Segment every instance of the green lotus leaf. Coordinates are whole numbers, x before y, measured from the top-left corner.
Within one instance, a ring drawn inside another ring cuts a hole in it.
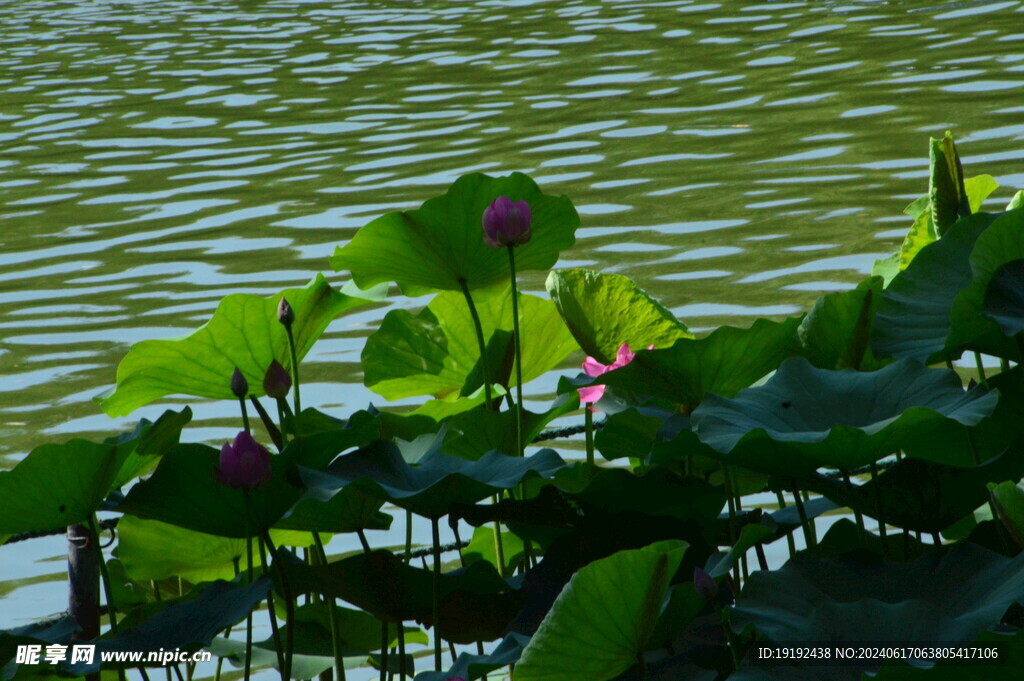
[[[477,460],[485,453],[495,451],[510,455],[516,455],[517,414],[515,410],[499,412],[480,407],[449,418],[446,423],[456,434],[448,438],[440,449],[446,454],[470,460]],[[577,409],[579,405],[577,393],[559,396],[548,412],[536,413],[527,410],[523,410],[523,442],[526,447],[554,420]]]
[[[381,621],[394,623],[413,620],[433,626],[433,575],[431,571],[405,564],[400,558],[387,551],[377,550],[348,557],[325,566],[309,566],[295,560],[282,560],[281,564],[293,589],[299,593],[314,592],[329,598],[339,598],[366,611]],[[508,624],[522,606],[521,595],[499,576],[493,566],[481,560],[465,568],[440,575],[440,632],[445,639],[457,642],[499,639]]]
[[[329,262],[336,271],[349,270],[355,282],[363,289],[384,282],[395,282],[406,296],[416,296],[439,290],[462,291],[463,282],[471,291],[509,281],[509,257],[504,249],[491,249],[482,240],[482,217],[484,210],[499,196],[528,201],[532,216],[532,239],[515,250],[517,271],[548,270],[556,263],[560,252],[574,245],[579,218],[570,200],[566,196],[554,197],[543,194],[532,179],[520,172],[497,178],[474,172],[459,178],[444,195],[427,201],[418,210],[389,213],[374,220],[359,230],[348,244],[337,248]]]
[[[736,632],[752,625],[759,635],[777,643],[798,642],[805,644],[820,641],[835,645],[862,642],[901,644],[947,642],[969,643],[985,630],[997,626],[1009,607],[1024,600],[1024,553],[1011,559],[968,543],[957,543],[940,556],[926,555],[910,562],[892,563],[865,551],[834,558],[818,558],[808,555],[795,555],[779,570],[753,572],[737,599],[729,620]],[[830,679],[858,681],[862,672],[877,668],[881,661],[864,661],[862,666],[829,667]]]
[[[882,280],[877,277],[872,277],[858,285],[854,290],[824,295],[816,303],[800,325],[798,332],[804,355],[814,366],[824,369],[837,369],[852,368],[865,371],[871,371],[883,365],[874,356],[869,346],[872,321],[881,301],[882,291]]]
[[[380,441],[372,445],[339,457],[324,471],[301,468],[302,480],[319,499],[330,499],[339,491],[353,484],[368,490],[393,503],[425,517],[437,519],[446,514],[453,503],[471,504],[504,490],[513,488],[530,474],[548,478],[566,464],[552,449],[543,449],[529,457],[513,457],[492,451],[473,461],[438,453],[427,455],[418,466],[405,461],[397,447],[390,443]]]
[[[386,530],[390,528],[393,520],[392,516],[380,510],[384,502],[381,497],[356,487],[341,490],[326,502],[313,497],[302,500],[281,520],[274,526],[281,529],[300,530],[311,532],[349,533],[364,530]]]
[[[955,658],[937,661],[933,666],[924,668],[896,662],[886,662],[873,677],[863,677],[865,681],[1017,681],[1024,666],[1024,630],[1019,629],[1014,633],[1005,633],[983,632],[971,643],[971,647],[986,648],[996,647],[999,651],[999,658],[990,664],[964,664],[964,660]]]
[[[973,465],[969,451],[935,451],[917,448],[920,436],[941,432],[952,438],[966,426],[974,426],[994,411],[1000,393],[978,388],[965,392],[957,374],[948,370],[929,369],[911,360],[902,360],[874,372],[830,371],[815,368],[802,358],[787,359],[764,385],[741,392],[734,400],[710,395],[693,414],[694,429],[703,442],[727,457],[725,461],[756,470],[790,477],[805,474],[822,466],[849,471],[901,450],[913,457],[944,460],[950,464]]]
[[[246,570],[246,540],[205,534],[157,521],[124,515],[117,525],[118,541],[114,553],[120,560],[128,577],[136,581],[160,580],[172,577],[179,577],[194,584],[221,579],[229,580],[235,577],[236,569]],[[309,532],[271,530],[271,537],[276,545],[307,547],[315,542]],[[254,565],[260,565],[259,548],[254,540]],[[329,535],[324,534],[322,539],[329,542]]]
[[[908,267],[895,278],[885,290],[873,324],[871,346],[876,357],[912,358],[922,362],[956,359],[960,353],[957,348],[946,346],[952,325],[953,307],[958,293],[970,284],[972,278],[969,255],[977,239],[999,216],[981,213],[961,221],[940,240],[923,248]]]
[[[261,577],[250,585],[241,585],[218,581],[205,588],[193,599],[167,602],[156,614],[134,627],[110,638],[97,640],[94,662],[62,663],[63,667],[76,674],[88,674],[100,671],[103,654],[125,651],[144,653],[176,649],[193,650],[208,645],[217,634],[227,627],[244,619],[260,601],[266,598],[271,585],[269,580]],[[158,666],[160,662],[153,662],[149,665]]]
[[[118,367],[116,387],[102,402],[101,407],[109,416],[122,416],[144,405],[173,394],[182,394],[219,399],[234,399],[229,382],[236,367],[246,376],[252,396],[263,395],[263,379],[267,368],[275,358],[291,372],[291,357],[285,328],[278,321],[276,311],[281,296],[287,298],[296,314],[292,329],[298,358],[303,358],[333,320],[351,308],[379,299],[385,292],[384,288],[365,292],[349,287],[349,292],[334,290],[319,273],[305,288],[286,290],[266,298],[250,294],[232,294],[222,299],[210,321],[188,336],[172,340],[147,340],[133,345]]]
[[[462,551],[464,559],[467,565],[480,561],[486,561],[497,568],[498,564],[495,542],[495,531],[493,526],[489,525],[475,528],[470,542]],[[506,574],[511,574],[524,557],[524,543],[519,536],[511,532],[501,531],[503,561]]]
[[[694,338],[686,326],[627,277],[616,274],[607,274],[584,269],[570,269],[550,272],[545,285],[566,325],[584,351],[605,365],[613,363],[621,343],[627,343],[635,350],[653,345],[657,348],[669,347],[680,338]]]
[[[998,484],[990,484],[989,488],[1001,522],[1018,545],[1024,548],[1024,489],[1012,481],[1004,481]]]
[[[979,466],[965,468],[916,459],[906,458],[874,479],[856,487],[849,487],[838,481],[825,479],[818,476],[805,479],[801,484],[808,489],[822,494],[840,505],[849,507],[891,525],[921,532],[939,532],[949,528],[988,500],[987,484],[1010,477],[1019,478],[1024,472],[1024,449],[1018,444],[999,456]]]
[[[1024,207],[1024,190],[1020,190],[1015,194],[1005,208],[1006,211],[1010,211],[1020,207]]]
[[[0,535],[53,530],[84,521],[100,508],[108,494],[146,468],[180,437],[181,429],[191,418],[191,411],[186,407],[180,412],[166,411],[154,424],[144,420],[134,431],[99,443],[77,438],[62,444],[48,444],[37,447],[11,470],[0,472],[0,496],[4,501],[0,508]]]
[[[219,462],[219,451],[203,445],[183,443],[164,456],[153,475],[135,485],[116,510],[138,517],[160,521],[198,532],[225,537],[243,538],[255,536],[273,526],[303,496],[304,490],[288,481],[288,472],[295,464],[282,455],[271,456],[272,478],[268,483],[249,492],[228,487],[215,480],[215,469]]]
[[[587,384],[604,384],[680,404],[687,412],[697,406],[708,392],[729,397],[752,384],[776,368],[783,359],[799,351],[796,333],[801,318],[791,318],[779,323],[759,318],[749,329],[721,327],[706,337],[698,339],[679,339],[672,347],[658,350],[638,350],[635,358],[630,364],[592,379]]]
[[[438,398],[472,395],[484,383],[480,367],[480,351],[473,320],[463,295],[446,292],[437,295],[426,308],[415,315],[406,310],[392,310],[385,317],[379,329],[368,338],[362,354],[365,385],[390,400],[419,395],[431,395]],[[556,366],[578,346],[551,302],[532,295],[520,295],[523,374],[524,383],[540,376]],[[513,373],[512,301],[510,292],[506,287],[473,296],[486,341],[488,372],[492,382],[507,386],[516,384]]]
[[[452,679],[462,679],[466,681],[476,681],[501,668],[517,662],[529,641],[529,637],[514,633],[509,633],[489,654],[479,655],[464,653],[460,654],[454,665],[445,672],[424,672],[416,676],[416,681],[448,681]]]
[[[986,289],[984,304],[984,312],[996,322],[1006,336],[1015,336],[1024,330],[1024,258],[1009,262],[999,267],[993,275]]]
[[[644,413],[635,408],[630,408],[608,416],[603,427],[595,434],[594,443],[596,448],[606,460],[611,461],[618,458],[628,457],[642,460],[646,459],[658,438],[658,434],[665,421],[657,416]]]
[[[582,567],[563,589],[523,652],[515,671],[515,681],[606,681],[614,678],[634,665],[639,654],[645,650],[668,591],[670,581],[678,569],[688,545],[680,541],[663,541],[641,549],[622,551]]]

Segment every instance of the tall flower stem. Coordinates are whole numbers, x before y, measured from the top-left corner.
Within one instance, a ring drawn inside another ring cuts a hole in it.
[[[487,364],[486,343],[484,337],[482,325],[478,312],[465,279],[460,277],[458,281],[470,312],[474,324],[480,353],[481,370],[483,378],[485,393],[485,405],[488,410],[492,409],[492,391],[491,380]]]
[[[293,420],[294,428],[294,434],[298,437],[300,429],[299,422],[299,417],[301,413],[300,388],[299,367],[293,334],[290,324],[286,328],[292,364],[292,368],[294,411],[294,416]]]
[[[244,397],[243,398],[239,398],[239,402],[241,410],[242,417],[244,430],[249,433],[251,433],[251,428]]]
[[[524,408],[522,390],[522,341],[521,337],[518,305],[519,291],[518,293],[514,246],[508,246],[508,250],[511,284],[512,306],[514,338],[517,397],[516,412],[517,456],[524,457],[523,426],[523,412]]]
[[[806,547],[809,548],[815,545],[812,532],[810,528],[810,522],[806,513],[803,500],[800,495],[800,491],[794,478],[792,481],[794,502],[797,507],[804,534]]]
[[[335,665],[335,675],[336,681],[345,681],[345,676],[344,661],[341,652],[341,646],[336,618],[335,607],[335,598],[327,598],[325,602],[328,608],[332,642],[332,649]],[[316,553],[320,565],[327,567],[328,563],[325,548],[319,532],[313,532],[313,536],[316,547]]]
[[[295,597],[291,592],[288,578],[276,557],[276,548],[270,536],[269,531],[263,531],[263,539],[268,551],[274,559],[274,564],[277,569],[284,593],[285,608],[288,621],[291,626],[288,627],[285,646],[285,664],[284,677],[286,681],[291,678],[292,661],[293,661],[295,621],[294,613]]]
[[[102,584],[104,589],[107,606],[107,613],[111,629],[114,634],[117,634],[119,630],[116,618],[116,611],[110,578],[102,552],[102,550],[99,550],[98,561]],[[90,514],[88,521],[91,536],[90,539],[98,542],[99,536],[98,529],[94,514]],[[119,681],[125,681],[125,670],[120,665],[117,669]]]
[[[432,544],[434,564],[432,586],[432,610],[434,633],[434,658],[436,671],[442,671],[442,644],[439,629],[439,612],[440,590],[441,564],[439,522],[437,518],[431,518],[432,528]]]
[[[253,615],[251,610],[247,616],[246,627],[246,645],[244,665],[244,681],[249,681],[251,674],[252,642],[253,634]],[[254,566],[252,540],[251,534],[247,529],[246,536],[246,549],[247,567],[246,580],[247,584],[251,586],[253,579],[253,570]],[[247,492],[245,496],[246,502],[246,512],[248,517],[251,510],[251,503]]]
[[[593,418],[593,412],[590,406],[584,403],[585,423],[585,438],[587,463],[591,465],[595,465],[594,439]]]
[[[285,676],[285,665],[284,648],[281,643],[279,630],[277,623],[276,609],[274,603],[272,591],[267,596],[268,612],[278,665],[278,669],[283,681],[289,681]],[[259,541],[259,547],[261,562],[261,569],[264,576],[268,576],[268,565],[266,547],[261,538]]]

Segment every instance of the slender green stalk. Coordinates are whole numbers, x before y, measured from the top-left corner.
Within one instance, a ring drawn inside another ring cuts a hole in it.
[[[976,351],[974,353],[976,365],[979,377],[979,383],[983,384],[987,384],[987,378],[985,370],[983,365],[982,358],[981,354]]]
[[[244,681],[249,681],[251,674],[252,642],[253,632],[253,615],[251,610],[247,616],[246,629],[246,647],[244,665]],[[252,544],[252,536],[247,529],[246,555],[247,559],[247,584],[251,586],[253,579],[253,574],[254,566]],[[248,519],[251,509],[251,504],[248,493],[245,493],[247,517]]]
[[[858,510],[854,508],[854,513],[857,526],[862,535],[866,535],[866,529],[862,513]],[[852,488],[851,480],[847,471],[842,469],[841,474],[844,481],[847,486]]]
[[[805,545],[809,548],[814,546],[813,535],[809,527],[810,524],[799,489],[794,478],[791,483],[793,487],[793,494],[795,503],[797,507],[805,538]]]
[[[595,464],[594,440],[593,417],[593,413],[591,408],[586,404],[584,405],[585,423],[585,436],[587,463],[591,465]]]
[[[789,557],[793,557],[796,553],[795,541],[791,532],[787,532],[786,535],[789,552]],[[783,493],[777,490],[776,495],[780,510],[781,510],[787,507]]]
[[[818,543],[817,530],[816,524],[812,518],[810,525],[810,529],[813,541],[815,545]],[[803,489],[802,494],[803,501],[806,503],[809,503],[810,499],[809,491]]]
[[[406,675],[406,644],[404,628],[404,622],[397,622],[397,631],[399,655],[399,675],[400,679],[404,679]]]
[[[285,681],[290,680],[294,653],[294,644],[295,618],[294,614],[295,596],[291,591],[290,584],[287,576],[276,557],[276,549],[268,531],[264,531],[263,536],[267,549],[274,558],[274,565],[277,569],[284,593],[286,616],[290,625],[287,630],[285,656]]]
[[[411,562],[412,554],[412,526],[413,516],[411,511],[406,510],[406,521],[405,550],[404,561],[407,566]]]
[[[300,429],[298,421],[301,412],[300,389],[299,368],[294,339],[290,324],[286,329],[289,345],[292,363],[292,367],[294,411],[294,418],[293,420],[295,428],[294,433],[298,437]]]
[[[335,598],[326,598],[325,602],[328,608],[332,642],[332,649],[335,665],[335,677],[336,681],[345,681],[345,676],[344,661],[341,652],[341,645],[336,618],[335,605]],[[328,566],[328,561],[323,542],[318,532],[314,532],[313,536],[316,548],[316,552],[319,559],[319,563],[324,566]]]
[[[386,681],[388,662],[388,646],[389,642],[388,637],[388,623],[381,621],[381,653],[379,673],[379,677],[380,681]]]
[[[439,631],[439,613],[441,564],[439,522],[437,518],[432,518],[432,543],[434,564],[432,586],[432,609],[434,633],[434,662],[436,671],[442,671],[442,643]]]
[[[523,412],[524,408],[522,391],[523,387],[522,372],[522,340],[520,330],[518,303],[519,294],[517,285],[514,246],[508,246],[508,250],[511,281],[512,310],[513,318],[514,342],[517,397],[516,412],[517,456],[524,457],[523,424]]]
[[[284,651],[284,647],[281,642],[279,629],[277,623],[276,610],[273,598],[273,593],[269,592],[267,596],[268,612],[278,665],[279,672],[283,681],[289,681],[285,675],[286,663],[286,659]],[[268,570],[267,549],[261,537],[259,544],[259,548],[261,560],[261,569],[264,576],[268,576]]]
[[[484,383],[485,395],[485,405],[488,410],[492,409],[492,390],[491,379],[487,362],[486,343],[484,337],[481,321],[476,307],[466,281],[461,276],[458,280],[472,318],[475,329],[480,353],[481,369]]]
[[[107,612],[112,632],[116,635],[118,632],[118,626],[116,618],[116,609],[113,598],[113,594],[109,575],[101,549],[98,549],[98,562],[107,605]],[[94,514],[90,514],[88,518],[89,527],[91,535],[90,539],[97,542],[98,546],[99,534],[98,529]],[[120,666],[117,668],[119,681],[125,681],[126,676],[124,668]]]
[[[371,548],[364,531],[362,528],[357,529],[357,534],[360,540],[364,553],[368,553],[371,552]]]
[[[241,410],[242,418],[245,432],[250,433],[251,429],[248,413],[244,398],[239,398],[239,402]]]
[[[501,534],[501,526],[499,521],[495,520],[493,524],[494,530],[494,538],[495,554],[498,565],[497,566],[499,574],[504,577],[505,561],[503,547],[503,540]],[[501,494],[499,493],[492,498],[496,506],[501,500]]]
[[[285,416],[287,409],[287,404],[284,398],[277,398],[276,402],[278,410],[278,421],[280,425],[281,443],[282,448],[287,447],[288,443],[288,439]]]
[[[888,556],[888,549],[886,525],[882,518],[882,509],[880,493],[876,485],[875,490],[875,498],[876,512],[879,534],[881,541],[884,556]],[[872,481],[876,480],[878,476],[878,468],[876,463],[871,463],[871,469]]]

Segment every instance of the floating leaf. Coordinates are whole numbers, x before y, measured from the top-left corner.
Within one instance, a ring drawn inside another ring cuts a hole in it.
[[[514,457],[495,452],[489,452],[475,461],[471,461],[438,453],[427,456],[419,465],[412,466],[404,460],[397,447],[390,443],[379,442],[368,447],[340,457],[325,471],[301,469],[303,481],[318,498],[329,499],[337,492],[353,484],[373,492],[397,505],[429,518],[439,518],[448,513],[449,506],[456,503],[470,504],[517,485],[528,475],[549,477],[566,464],[552,449],[543,449],[529,457]]]
[[[626,366],[604,374],[592,380],[591,384],[601,383],[670,401],[691,410],[709,393],[726,396],[734,395],[775,369],[784,358],[799,351],[796,332],[801,320],[793,317],[780,323],[759,319],[748,329],[721,327],[702,339],[680,339],[672,347],[660,350],[638,350],[635,359]]]
[[[143,422],[132,432],[100,444],[77,438],[63,444],[48,444],[37,447],[11,471],[0,472],[0,496],[4,501],[0,508],[0,534],[55,530],[83,522],[99,509],[110,492],[135,475],[163,452],[172,441],[176,442],[183,426],[191,417],[191,411],[187,408],[180,412],[167,412],[154,424]]]
[[[958,376],[952,371],[930,369],[910,360],[899,361],[875,372],[828,371],[815,368],[802,358],[787,359],[763,386],[742,391],[734,400],[710,395],[693,414],[695,430],[702,441],[727,457],[726,461],[755,470],[787,476],[806,474],[822,466],[849,471],[901,450],[912,456],[971,466],[970,451],[936,451],[918,447],[920,436],[931,433],[958,433],[963,426],[973,426],[992,413],[998,400],[998,392],[978,388],[965,392]]]
[[[543,194],[531,178],[519,172],[497,178],[474,172],[459,178],[444,195],[427,201],[418,210],[388,213],[361,228],[347,245],[337,248],[330,261],[334,270],[350,270],[354,280],[362,288],[385,282],[396,282],[406,296],[417,296],[438,290],[461,291],[463,281],[471,291],[509,281],[508,254],[502,249],[492,249],[483,242],[482,216],[485,209],[499,196],[506,196],[517,202],[523,199],[529,203],[532,216],[532,237],[530,242],[515,249],[517,271],[548,270],[556,263],[559,253],[573,245],[579,218],[570,200],[566,196],[554,197]]]
[[[319,274],[304,288],[287,290],[266,298],[250,294],[232,294],[222,299],[210,321],[188,336],[172,340],[149,340],[134,344],[118,367],[116,388],[102,402],[101,407],[109,416],[123,416],[144,405],[172,394],[182,394],[220,399],[235,399],[230,387],[231,376],[237,366],[247,379],[251,394],[258,396],[263,394],[263,378],[268,366],[276,359],[291,372],[291,357],[285,328],[278,322],[276,310],[280,299],[286,296],[296,315],[292,328],[298,359],[304,357],[331,321],[350,309],[382,297],[384,289],[366,292],[350,288],[349,293],[332,289],[324,277]]]
[[[473,319],[463,296],[458,293],[440,293],[416,316],[406,310],[392,310],[385,317],[379,329],[369,337],[363,351],[364,383],[374,391],[390,400],[419,395],[431,395],[438,398],[471,395],[483,384],[479,368],[480,352]],[[524,339],[522,353],[524,383],[556,367],[577,345],[551,302],[532,295],[520,295],[521,334]],[[512,342],[513,319],[510,290],[502,288],[473,296],[487,343],[489,373],[492,383],[514,386]]]
[[[627,277],[616,274],[607,274],[584,269],[570,269],[551,272],[547,278],[546,287],[565,323],[580,346],[586,353],[605,365],[613,363],[621,343],[629,343],[633,350],[650,347],[668,347],[681,338],[694,338],[686,326]]]
[[[558,598],[523,652],[515,671],[515,681],[556,680],[562,681],[590,681],[611,679],[633,666],[652,633],[672,578],[678,569],[687,545],[679,541],[665,541],[637,550],[623,551],[585,566],[575,574]]]

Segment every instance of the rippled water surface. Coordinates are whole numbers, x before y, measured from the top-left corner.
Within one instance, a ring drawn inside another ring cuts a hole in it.
[[[101,414],[91,398],[113,383],[115,367],[132,342],[183,334],[205,322],[220,298],[236,290],[266,294],[307,281],[358,227],[388,210],[416,207],[465,172],[528,172],[550,193],[569,194],[584,219],[576,244],[560,264],[627,273],[696,329],[802,312],[822,292],[846,288],[869,272],[873,260],[893,251],[908,224],[900,211],[927,187],[927,137],[955,132],[968,176],[988,172],[1003,185],[989,204],[998,209],[1024,182],[1024,2],[928,2],[385,2],[75,2],[13,0],[0,5],[0,470],[41,442],[98,435],[163,409],[155,404],[118,423]],[[360,383],[359,351],[387,307],[363,308],[335,324],[307,361],[304,401],[344,413],[375,399]],[[189,438],[223,440],[232,405],[213,403],[199,413]],[[59,543],[20,552],[7,577],[47,571],[37,561]],[[550,377],[530,387],[539,398],[554,388]],[[528,273],[527,288],[542,290],[542,274]],[[391,298],[387,306],[414,306],[426,301]],[[17,584],[0,583],[0,598]]]

